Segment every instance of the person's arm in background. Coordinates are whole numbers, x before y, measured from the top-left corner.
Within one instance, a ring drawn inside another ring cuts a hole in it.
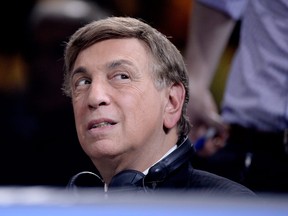
[[[185,57],[189,73],[190,89],[190,100],[188,110],[188,114],[191,120],[192,125],[191,136],[192,141],[195,141],[206,132],[208,128],[215,128],[218,134],[217,138],[209,140],[209,143],[206,143],[204,148],[201,153],[206,156],[211,155],[224,145],[226,134],[225,126],[222,122],[215,102],[210,91],[210,85],[218,65],[220,59],[235,25],[236,21],[226,14],[219,10],[204,5],[194,0],[194,2],[190,24]]]

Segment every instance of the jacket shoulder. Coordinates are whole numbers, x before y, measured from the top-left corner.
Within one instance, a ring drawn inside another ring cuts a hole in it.
[[[219,176],[215,174],[200,170],[194,169],[193,169],[190,176],[189,181],[189,187],[194,189],[197,191],[202,192],[206,192],[210,194],[222,194],[234,196],[241,196],[239,195],[248,196],[255,196],[255,193],[246,187],[238,183],[228,179],[224,177]]]

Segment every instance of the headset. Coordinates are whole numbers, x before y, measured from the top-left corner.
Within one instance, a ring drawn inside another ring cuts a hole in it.
[[[149,190],[155,190],[157,184],[164,181],[169,174],[176,170],[184,163],[189,160],[189,159],[195,151],[193,146],[188,137],[184,137],[177,142],[177,148],[170,154],[151,167],[148,172],[146,176],[143,173],[136,170],[125,170],[120,172],[113,177],[109,185],[109,191],[123,191],[127,190],[132,191],[139,190],[143,190],[147,192]],[[96,177],[95,186],[104,185],[102,178],[98,175],[92,172],[88,171],[84,171],[77,174],[71,178],[67,186],[68,189],[74,189],[79,187],[79,182],[83,181],[83,176],[85,176],[84,181],[90,180]],[[86,187],[88,186],[83,183]]]

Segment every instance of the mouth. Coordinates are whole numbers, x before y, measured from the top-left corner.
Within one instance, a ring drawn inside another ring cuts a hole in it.
[[[109,126],[112,126],[116,124],[117,123],[112,121],[108,120],[110,121],[94,121],[90,122],[88,126],[88,130],[94,129],[97,128],[101,128]]]

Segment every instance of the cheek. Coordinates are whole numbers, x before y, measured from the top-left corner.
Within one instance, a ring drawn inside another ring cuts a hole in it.
[[[85,143],[86,138],[87,138],[85,134],[86,130],[84,122],[82,121],[83,117],[83,115],[78,112],[75,112],[74,116],[75,120],[75,126],[77,135],[79,142],[83,148],[83,144]]]
[[[139,97],[135,97],[131,99],[130,104],[127,101],[127,105],[128,107],[128,103],[130,108],[127,107],[127,111],[129,109],[131,114],[133,113],[133,120],[139,123],[146,122],[152,122],[161,117],[162,106],[162,102],[161,98],[159,94],[160,93],[155,90],[151,90],[152,89],[145,91],[145,94],[141,94]],[[134,99],[137,98],[136,100]]]
[[[72,104],[75,117],[80,113],[83,112],[83,111],[85,107],[85,98],[82,94],[81,98],[78,94],[78,96],[74,96],[72,99]]]
[[[80,108],[77,102],[73,101],[72,103],[74,115],[75,120],[76,122],[78,118],[77,117],[79,116]]]
[[[73,104],[73,109],[75,122],[77,131],[79,130],[82,124],[81,125],[81,120],[82,120],[84,116],[83,109],[84,111],[83,107],[79,101],[73,101],[72,106]]]
[[[147,109],[148,105],[144,95],[143,97],[139,92],[135,93],[134,91],[134,94],[131,94],[120,97],[118,101],[118,104],[124,119],[122,119],[125,124],[125,127],[129,132],[130,133],[135,135],[139,133],[139,130],[143,130],[143,125],[145,125],[146,124],[147,116],[149,113]]]

